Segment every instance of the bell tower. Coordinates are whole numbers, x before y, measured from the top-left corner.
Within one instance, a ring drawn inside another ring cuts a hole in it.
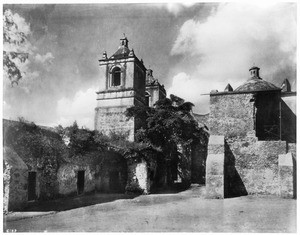
[[[128,140],[133,141],[135,132],[139,126],[138,120],[134,118],[128,119],[125,115],[126,109],[132,106],[145,106],[145,89],[146,69],[142,61],[135,56],[133,48],[130,50],[128,46],[128,40],[125,36],[120,39],[120,45],[117,50],[109,59],[106,52],[103,53],[102,59],[99,60],[100,72],[100,88],[97,94],[97,106],[95,110],[95,129],[107,135],[108,135],[112,132],[118,133],[126,135]]]

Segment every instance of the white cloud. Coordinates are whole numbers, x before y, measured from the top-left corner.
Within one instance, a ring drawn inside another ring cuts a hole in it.
[[[191,19],[185,22],[182,26],[171,51],[171,55],[180,55],[195,58],[196,63],[193,70],[185,70],[184,66],[181,71],[187,74],[180,73],[174,76],[172,85],[169,91],[175,91],[179,94],[184,94],[183,98],[190,99],[194,102],[201,102],[206,98],[200,95],[200,93],[208,93],[213,89],[223,90],[228,82],[235,88],[242,83],[248,78],[248,68],[254,64],[261,68],[262,77],[266,80],[272,79],[273,74],[283,71],[290,66],[295,66],[296,62],[296,5],[292,3],[283,3],[263,5],[257,4],[225,3],[218,6],[205,21],[199,21]]]
[[[59,118],[56,124],[60,124],[63,126],[67,126],[72,124],[76,120],[79,126],[84,126],[91,129],[94,129],[94,118],[95,112],[94,110],[96,106],[96,88],[90,88],[85,91],[78,91],[72,99],[66,98],[64,97],[57,102],[57,114]]]
[[[178,13],[186,8],[192,7],[195,3],[196,2],[192,2],[186,1],[185,2],[179,3],[171,2],[167,3],[166,7],[169,12],[175,14],[173,15],[178,15]]]
[[[51,65],[53,62],[54,57],[51,52],[48,52],[44,55],[36,54],[35,59],[36,62],[39,63],[47,65]]]

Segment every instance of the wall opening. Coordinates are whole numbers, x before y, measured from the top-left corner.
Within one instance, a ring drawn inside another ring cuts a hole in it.
[[[78,195],[82,194],[84,191],[84,187],[85,175],[85,171],[78,171],[77,178],[77,189]]]
[[[145,94],[145,105],[148,106],[149,106],[150,102],[150,95],[147,91]]]
[[[119,67],[115,67],[117,68],[114,68],[112,75],[112,86],[120,86],[121,84],[121,69]]]
[[[109,187],[111,192],[118,192],[122,191],[121,186],[119,174],[119,171],[111,171],[109,174]]]
[[[279,118],[280,114],[279,109],[279,98],[277,94],[278,93],[268,93],[266,94],[257,94],[256,97],[255,101],[256,111],[256,118],[255,122],[256,136],[257,136],[259,140],[279,140],[280,138],[280,127]]]
[[[28,172],[28,201],[36,200],[36,172]]]

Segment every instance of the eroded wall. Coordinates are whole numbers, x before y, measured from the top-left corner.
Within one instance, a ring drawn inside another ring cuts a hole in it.
[[[259,141],[254,137],[247,137],[245,138],[236,138],[226,139],[225,146],[225,164],[227,168],[226,176],[226,180],[228,183],[228,190],[227,194],[230,196],[238,196],[248,194],[266,194],[279,195],[278,160],[279,155],[286,153],[286,141]]]
[[[212,135],[225,135],[225,137],[242,136],[246,136],[248,133],[253,132],[254,128],[253,114],[254,108],[254,103],[249,101],[254,97],[250,92],[245,94],[229,94],[211,95],[210,98],[209,130]]]

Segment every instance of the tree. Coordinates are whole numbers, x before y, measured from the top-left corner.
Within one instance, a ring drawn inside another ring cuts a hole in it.
[[[24,72],[21,68],[23,64],[27,61],[29,54],[30,49],[28,48],[31,46],[27,39],[27,37],[30,31],[29,29],[29,25],[25,24],[24,23],[23,32],[15,22],[17,16],[12,14],[11,10],[8,9],[4,11],[3,20],[3,62],[4,76],[10,80],[12,86],[19,83],[17,82],[24,76]]]
[[[139,107],[135,106],[127,109],[126,115],[129,117],[134,117],[140,121],[138,122],[143,124],[136,134],[136,142],[145,143],[155,148],[161,149],[163,156],[163,160],[160,160],[161,164],[160,168],[164,168],[166,173],[168,184],[172,184],[174,179],[177,179],[177,175],[179,174],[182,180],[182,186],[187,187],[190,182],[190,166],[192,146],[199,144],[206,145],[208,141],[208,133],[205,127],[200,127],[191,112],[193,104],[173,95],[169,97],[156,102],[155,107]]]
[[[150,107],[137,107],[137,106],[127,109],[126,115],[129,117],[139,118],[144,125],[137,131],[136,137],[136,141],[147,143],[156,148],[160,148],[164,154],[166,161],[172,161],[177,156],[178,146],[186,147],[191,145],[194,142],[199,141],[204,144],[207,143],[208,133],[204,128],[198,126],[197,121],[192,117],[191,111],[193,104],[185,101],[171,94],[170,99],[167,98],[157,101],[154,108]]]

